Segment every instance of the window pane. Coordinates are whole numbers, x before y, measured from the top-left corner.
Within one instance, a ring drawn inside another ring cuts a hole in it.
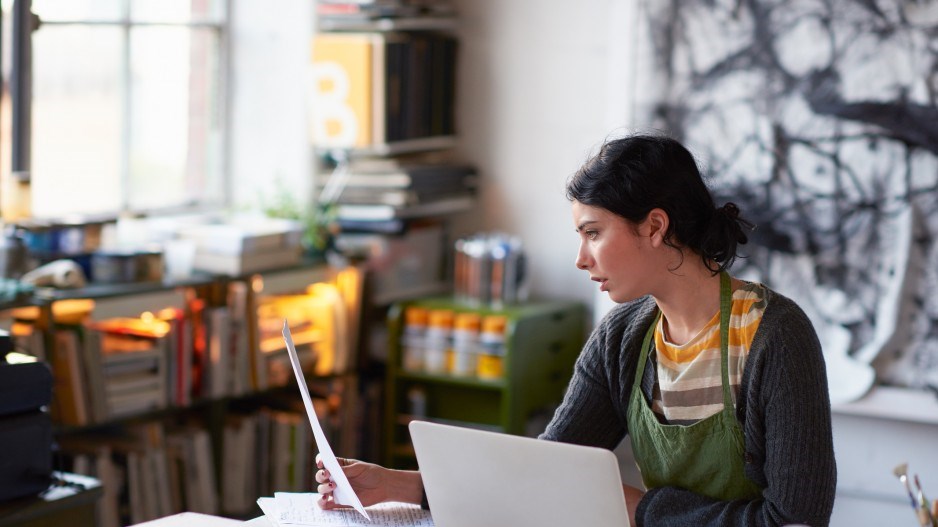
[[[183,23],[192,21],[207,22],[222,22],[224,13],[224,2],[220,0],[131,0],[131,17],[134,22],[168,22]]]
[[[81,21],[85,20],[104,21],[116,21],[122,19],[124,0],[32,0],[32,12],[38,15],[43,21]]]
[[[120,169],[122,140],[121,121],[122,92],[120,83],[121,59],[121,32],[118,28],[98,27],[45,26],[33,34],[32,171],[32,192],[33,214],[38,217],[60,217],[69,213],[117,212],[120,206]]]
[[[1,82],[0,87],[0,209],[3,219],[14,218],[22,207],[13,202],[17,197],[10,180],[12,141],[12,106],[9,82]],[[0,35],[2,39],[2,57],[0,57],[0,70],[2,70],[2,79],[11,80],[12,0],[3,0],[1,4],[3,13],[2,28]]]
[[[168,27],[133,28],[131,35],[131,54],[130,207],[134,209],[149,209],[189,204],[197,201],[218,203],[222,200],[220,169],[221,126],[217,118],[218,93],[217,39],[213,30],[196,30]]]

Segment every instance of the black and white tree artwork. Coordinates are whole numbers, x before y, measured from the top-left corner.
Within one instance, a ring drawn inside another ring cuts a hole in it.
[[[686,143],[702,164],[720,201],[734,200],[756,227],[734,272],[761,281],[798,301],[815,323],[827,358],[833,401],[846,401],[860,397],[875,382],[918,388],[938,386],[938,97],[938,1],[816,0],[674,0],[645,4],[654,85],[666,87],[647,111],[648,122]]]

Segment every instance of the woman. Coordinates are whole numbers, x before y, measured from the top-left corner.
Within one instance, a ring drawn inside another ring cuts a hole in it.
[[[762,285],[733,279],[726,272],[746,238],[737,207],[729,203],[717,209],[690,153],[676,141],[665,137],[637,135],[610,141],[570,179],[566,188],[581,243],[576,262],[618,305],[597,325],[578,360],[566,396],[541,438],[612,449],[628,435],[647,491],[624,485],[624,495],[633,525],[782,525],[798,523],[819,527],[828,525],[833,504],[836,476],[825,368],[817,336],[805,315],[792,301]],[[396,471],[353,461],[344,470],[365,504],[388,500],[420,503],[422,488],[418,472]],[[323,508],[333,508],[328,472],[317,472]]]

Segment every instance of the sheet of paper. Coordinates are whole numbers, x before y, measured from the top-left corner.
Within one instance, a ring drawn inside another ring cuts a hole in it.
[[[191,512],[184,512],[137,524],[133,527],[231,527],[243,525],[243,522],[227,518],[204,514]]]
[[[295,493],[277,492],[274,498],[259,498],[258,504],[270,522],[277,526],[336,527],[435,527],[429,511],[423,510],[416,505],[397,503],[383,503],[368,508],[371,515],[370,521],[365,521],[353,509],[325,511],[319,508],[316,503],[320,495],[313,493]]]
[[[336,485],[333,495],[336,502],[343,505],[351,506],[366,518],[370,519],[368,512],[366,512],[354,490],[348,481],[326,438],[312,404],[308,388],[286,319],[285,319],[282,332],[292,366],[313,432],[316,443],[320,451],[321,459],[324,466],[329,472]]]

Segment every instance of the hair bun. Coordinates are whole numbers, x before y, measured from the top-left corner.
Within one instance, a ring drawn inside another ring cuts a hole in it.
[[[725,236],[735,239],[737,244],[745,244],[748,240],[745,230],[750,230],[755,226],[746,220],[740,217],[740,209],[734,202],[728,202],[722,206],[716,209],[713,216],[713,222],[711,227],[723,232]]]
[[[731,202],[728,202],[718,209],[718,211],[727,217],[734,220],[738,219],[740,214],[740,210],[737,205]]]

